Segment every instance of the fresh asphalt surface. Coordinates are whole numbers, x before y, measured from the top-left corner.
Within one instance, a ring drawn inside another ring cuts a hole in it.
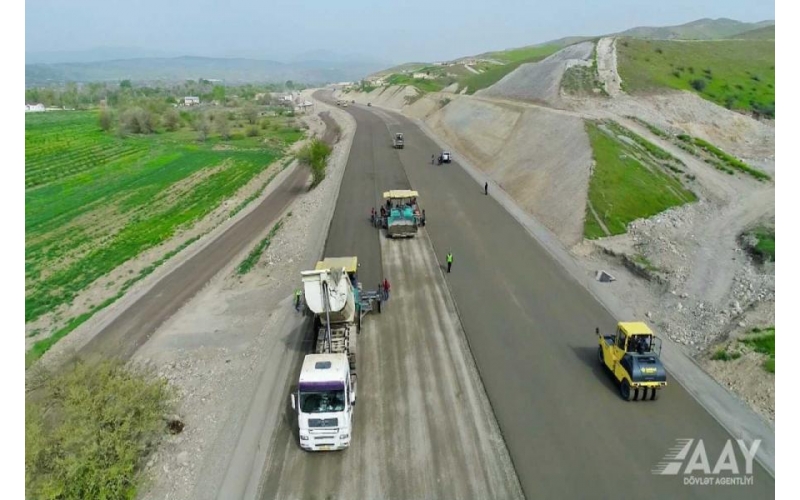
[[[685,486],[683,476],[657,476],[651,472],[679,439],[702,439],[712,468],[730,435],[674,380],[657,402],[624,402],[596,359],[595,326],[612,333],[617,321],[581,286],[569,276],[529,234],[458,165],[458,151],[454,151],[454,164],[431,166],[430,155],[438,152],[437,146],[409,120],[397,114],[351,104],[347,109],[358,123],[348,166],[372,161],[379,182],[387,182],[385,189],[403,187],[407,182],[420,193],[420,203],[427,213],[427,230],[440,263],[449,249],[454,255],[453,271],[447,277],[469,344],[526,497],[531,498],[774,498],[774,480],[758,463],[754,463],[752,486]],[[358,255],[362,263],[362,281],[377,284],[380,261],[379,244],[370,225],[362,224],[376,198],[375,176],[346,172],[326,249],[328,255]],[[405,150],[392,150],[390,132],[399,131],[405,133]],[[349,471],[341,480],[358,481],[358,471]],[[744,460],[737,449],[739,468],[744,469]]]
[[[262,498],[299,499],[371,499],[376,498],[431,499],[523,498],[521,489],[480,380],[437,261],[423,230],[413,239],[387,240],[369,222],[370,208],[379,206],[383,190],[409,188],[408,180],[397,160],[396,152],[388,147],[386,128],[359,127],[356,132],[324,251],[326,257],[359,256],[359,276],[365,290],[375,290],[380,280],[386,276],[392,285],[390,299],[379,313],[369,313],[357,338],[359,383],[352,444],[346,451],[310,453],[300,450],[296,430],[296,416],[290,408],[273,431],[260,488]],[[309,351],[297,353],[296,369],[289,376],[296,381],[301,356]],[[313,332],[307,332],[305,346],[311,349]]]

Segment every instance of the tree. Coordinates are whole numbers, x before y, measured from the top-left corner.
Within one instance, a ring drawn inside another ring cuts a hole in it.
[[[129,79],[125,79],[120,82],[120,88],[123,89],[131,89],[132,87],[131,81]]]
[[[167,110],[163,117],[165,128],[169,131],[173,131],[177,130],[180,126],[180,117],[177,111],[173,108]]]
[[[250,125],[257,123],[258,117],[258,110],[253,106],[248,106],[243,110],[243,115]]]
[[[225,87],[220,85],[215,85],[212,89],[212,99],[220,102],[220,103],[224,102],[225,98]]]
[[[99,117],[99,125],[103,131],[107,132],[111,129],[112,123],[112,115],[111,110],[106,107],[103,107],[100,112]]]
[[[206,140],[211,129],[211,122],[204,116],[197,120],[196,121],[196,128],[198,132],[198,140],[202,142]]]
[[[220,116],[215,119],[216,127],[217,131],[222,138],[226,140],[230,138],[230,126],[228,121],[225,116]]]
[[[155,132],[156,128],[156,118],[151,112],[139,107],[135,107],[129,109],[124,112],[120,119],[120,128],[128,133],[137,134],[149,134]]]
[[[291,80],[287,80],[285,83],[285,85],[286,89],[290,90],[294,89],[294,82]]]

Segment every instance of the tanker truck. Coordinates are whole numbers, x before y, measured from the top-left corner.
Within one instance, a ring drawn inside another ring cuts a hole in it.
[[[315,270],[301,272],[307,314],[314,316],[315,344],[314,353],[305,356],[296,393],[291,394],[292,408],[297,412],[300,444],[307,451],[337,450],[348,448],[352,432],[352,420],[357,391],[356,361],[357,357],[357,338],[363,315],[370,311],[377,301],[379,311],[381,298],[379,292],[363,292],[357,278],[357,257],[329,258],[317,263]]]

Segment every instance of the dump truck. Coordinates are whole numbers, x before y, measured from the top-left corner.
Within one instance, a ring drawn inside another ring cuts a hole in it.
[[[352,418],[357,392],[357,339],[363,316],[376,306],[379,313],[382,299],[380,292],[364,292],[357,278],[358,262],[356,257],[326,258],[316,264],[315,269],[301,272],[306,314],[313,316],[315,333],[314,352],[305,357],[297,389],[291,396],[292,408],[297,412],[300,446],[307,451],[338,450],[349,447],[352,432]]]
[[[386,201],[386,205],[377,212],[373,209],[372,221],[374,226],[385,229],[387,237],[391,238],[414,237],[420,227],[425,225],[426,221],[425,211],[421,210],[417,202],[418,192],[411,190],[392,190],[383,193],[383,197]]]
[[[619,322],[614,335],[602,335],[597,327],[595,331],[599,344],[597,354],[599,363],[610,372],[618,386],[622,400],[657,400],[662,389],[667,386],[666,371],[660,359],[661,342],[644,322]]]
[[[397,133],[396,133],[393,139],[393,147],[396,149],[403,149],[404,147],[404,138],[403,133],[399,132]]]

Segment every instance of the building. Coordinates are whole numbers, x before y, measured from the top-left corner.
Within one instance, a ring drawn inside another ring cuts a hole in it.
[[[412,75],[414,79],[431,79],[434,78],[430,75],[425,73],[417,72]]]
[[[28,112],[43,112],[46,110],[44,105],[42,103],[38,103],[36,104],[26,104],[25,107],[25,111]]]
[[[200,103],[200,98],[195,96],[185,96],[184,99],[184,105],[186,106],[199,105]]]

